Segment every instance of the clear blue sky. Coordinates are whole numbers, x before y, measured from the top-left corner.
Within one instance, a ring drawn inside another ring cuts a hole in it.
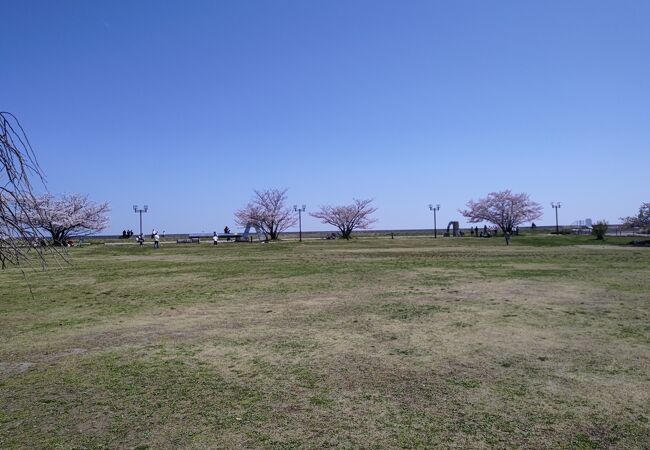
[[[144,226],[172,232],[210,231],[233,225],[233,212],[250,199],[253,188],[289,187],[289,203],[306,204],[311,212],[320,205],[349,203],[353,198],[374,198],[378,210],[376,229],[431,227],[430,203],[440,203],[439,223],[462,219],[457,210],[470,200],[504,188],[527,193],[546,208],[541,224],[555,223],[550,201],[562,201],[561,223],[588,217],[616,222],[619,216],[634,214],[642,201],[649,201],[650,123],[650,1],[636,1],[216,1],[2,1],[0,40],[0,110],[14,112],[27,130],[53,193],[79,192],[111,203],[111,233],[138,226],[131,204],[150,205]],[[308,216],[303,228],[311,230],[327,228]]]

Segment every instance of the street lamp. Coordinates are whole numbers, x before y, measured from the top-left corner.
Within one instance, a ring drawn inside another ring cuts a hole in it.
[[[555,209],[556,223],[556,234],[559,234],[558,212],[558,210],[561,206],[561,202],[551,202],[551,206]]]
[[[434,217],[434,238],[437,238],[437,231],[436,212],[440,209],[440,205],[438,204],[435,205],[435,207],[431,204],[428,205],[430,210],[433,211]]]
[[[140,231],[140,236],[144,235],[143,234],[142,227],[142,214],[147,212],[148,210],[148,205],[144,205],[143,209],[138,208],[138,205],[133,205],[133,210],[135,213],[139,213]]]
[[[301,243],[302,239],[301,220],[301,214],[306,211],[306,205],[303,204],[300,208],[296,205],[293,206],[295,212],[298,212],[299,216],[299,240]]]

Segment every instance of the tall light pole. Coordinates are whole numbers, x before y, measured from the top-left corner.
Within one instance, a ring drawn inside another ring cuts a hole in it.
[[[295,212],[298,212],[299,216],[299,240],[301,243],[302,239],[301,218],[301,213],[306,211],[306,205],[303,204],[300,208],[296,205],[293,206]]]
[[[434,238],[437,238],[437,229],[436,212],[440,209],[440,205],[438,204],[435,205],[435,207],[431,204],[429,204],[429,208],[432,212],[433,210],[434,218]]]
[[[561,206],[561,202],[551,202],[551,206],[555,209],[556,223],[556,234],[559,234],[559,229],[558,214],[558,210]]]
[[[135,213],[139,213],[140,231],[140,236],[144,235],[143,234],[142,227],[142,214],[147,212],[148,210],[148,205],[144,205],[143,209],[138,208],[138,205],[133,205],[133,210]]]

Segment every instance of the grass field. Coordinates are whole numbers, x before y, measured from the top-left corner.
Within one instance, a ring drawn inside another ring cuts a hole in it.
[[[10,269],[0,272],[0,448],[394,448],[398,447],[485,448],[650,448],[650,249],[623,246],[629,239],[610,238],[603,244],[588,236],[517,237],[508,248],[501,239],[366,238],[350,241],[281,242],[268,244],[164,245],[160,249],[98,245],[69,249],[69,264],[51,265],[47,271]]]

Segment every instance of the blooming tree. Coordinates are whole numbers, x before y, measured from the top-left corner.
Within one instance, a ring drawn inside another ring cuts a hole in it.
[[[43,182],[42,174],[26,135],[18,120],[10,112],[0,112],[0,266],[5,269],[6,263],[17,264],[25,257],[28,250],[33,249],[42,257],[40,250],[30,245],[24,245],[25,242],[30,243],[35,242],[40,236],[39,230],[33,223],[19,219],[30,206],[29,199],[33,199],[32,188],[30,178]]]
[[[332,225],[339,229],[343,238],[350,239],[351,233],[356,229],[368,229],[371,224],[378,220],[370,217],[373,213],[377,211],[377,208],[371,206],[372,199],[361,200],[355,199],[352,204],[343,206],[322,206],[318,212],[310,213],[310,215],[322,221],[322,223]]]
[[[241,226],[246,226],[251,223],[264,233],[266,239],[277,240],[281,232],[295,225],[298,220],[285,203],[287,199],[287,189],[280,189],[254,190],[254,197],[245,207],[235,212],[235,221]]]
[[[467,209],[458,211],[471,223],[488,222],[498,226],[505,232],[512,232],[512,229],[523,223],[533,221],[539,219],[542,215],[542,206],[531,200],[526,193],[515,194],[508,190],[500,192],[490,192],[486,198],[467,202]]]
[[[24,201],[28,206],[22,217],[27,221],[50,234],[54,245],[59,246],[64,245],[70,238],[88,235],[99,232],[107,227],[109,222],[107,214],[110,210],[107,202],[97,204],[89,200],[86,196],[78,194],[62,195],[59,199],[49,194],[41,195]]]
[[[630,216],[621,218],[625,225],[631,227],[638,227],[643,228],[650,229],[650,202],[642,203],[639,209],[637,216]]]

